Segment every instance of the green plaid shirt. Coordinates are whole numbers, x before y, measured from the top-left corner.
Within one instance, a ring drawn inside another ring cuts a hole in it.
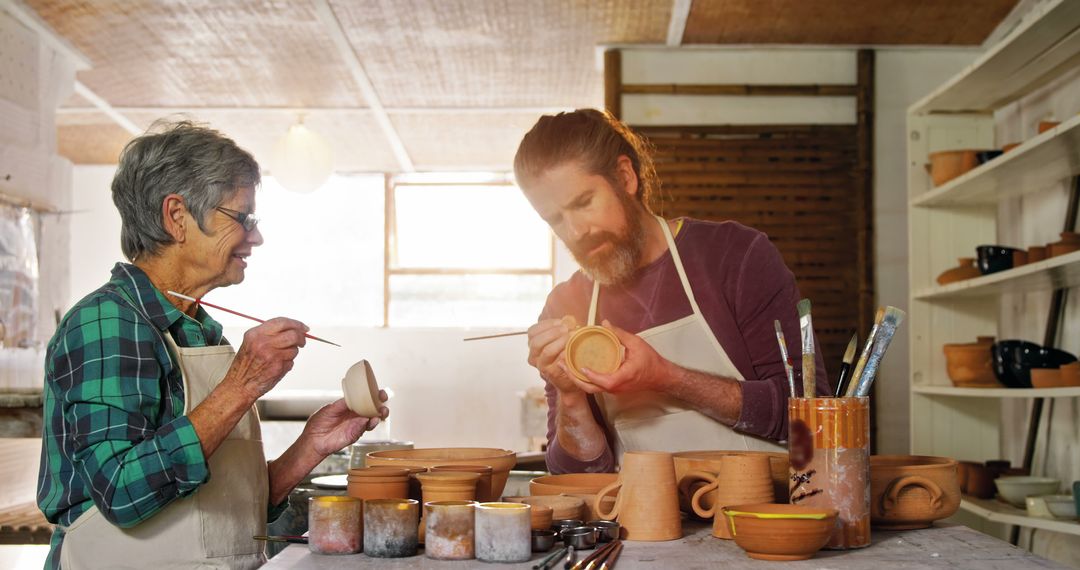
[[[174,363],[162,336],[168,331],[180,347],[199,347],[228,344],[222,335],[222,327],[200,307],[194,319],[177,310],[153,285],[144,272],[130,264],[117,263],[109,282],[77,303],[64,318],[48,346],[45,364],[44,430],[37,503],[49,521],[67,527],[94,504],[111,523],[126,528],[144,521],[178,498],[192,495],[211,475],[194,427],[184,413],[184,392],[180,369]],[[58,568],[63,532],[56,527],[46,568]],[[287,502],[268,509],[271,521],[287,506]]]

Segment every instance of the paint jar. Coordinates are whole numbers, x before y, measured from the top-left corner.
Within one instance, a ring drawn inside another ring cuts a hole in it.
[[[317,496],[309,498],[308,521],[308,544],[311,551],[317,554],[352,554],[361,552],[363,528],[363,502],[353,497],[341,496]]]
[[[429,558],[439,560],[467,560],[475,558],[475,507],[478,503],[474,501],[435,501],[424,504],[424,518],[426,522],[425,555]]]
[[[482,561],[507,563],[528,561],[531,556],[531,522],[530,505],[521,503],[488,502],[476,505],[475,536],[475,550],[476,558]]]
[[[834,549],[849,549],[866,547],[870,545],[869,398],[863,397],[839,398],[790,398],[788,406],[789,420],[790,502],[796,505],[838,510],[837,527],[826,547]]]
[[[371,557],[382,558],[397,558],[417,555],[418,543],[419,502],[409,499],[373,499],[364,501],[364,553]]]

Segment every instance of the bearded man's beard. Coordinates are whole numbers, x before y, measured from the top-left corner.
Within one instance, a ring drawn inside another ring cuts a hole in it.
[[[568,248],[586,275],[600,284],[609,286],[624,284],[632,278],[639,267],[646,241],[646,236],[640,219],[636,214],[636,204],[633,198],[622,192],[617,192],[625,222],[624,232],[620,235],[610,232],[601,232],[587,237]],[[604,243],[610,243],[612,247],[592,255],[588,253]]]

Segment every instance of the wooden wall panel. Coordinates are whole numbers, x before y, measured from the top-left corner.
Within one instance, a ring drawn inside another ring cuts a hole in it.
[[[636,127],[656,148],[656,167],[663,186],[656,207],[666,217],[688,216],[708,220],[734,220],[767,233],[795,275],[803,296],[812,299],[815,330],[833,383],[844,351],[853,332],[860,326],[860,268],[858,231],[867,222],[859,219],[857,206],[861,193],[857,179],[858,152],[855,126],[796,126],[772,125],[731,127]]]

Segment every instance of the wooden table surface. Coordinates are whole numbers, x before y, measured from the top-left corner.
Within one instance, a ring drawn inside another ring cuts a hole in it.
[[[904,569],[975,568],[982,570],[1011,570],[1021,568],[1067,568],[997,539],[960,525],[940,525],[929,529],[890,532],[873,531],[871,547],[849,551],[822,551],[808,561],[784,563],[783,568],[873,569],[884,570]],[[779,564],[752,560],[733,542],[712,537],[710,526],[696,522],[684,522],[684,538],[677,541],[661,542],[626,542],[616,567],[622,570],[663,567],[683,569],[700,568],[780,568]],[[333,556],[311,554],[306,545],[293,544],[271,560],[264,568],[272,570],[285,568],[331,570],[365,568],[449,568],[491,567],[495,565],[474,560],[452,562],[431,560],[421,555],[399,559],[382,559],[370,558],[362,554]],[[543,555],[535,554],[530,562],[503,566],[530,569]]]

